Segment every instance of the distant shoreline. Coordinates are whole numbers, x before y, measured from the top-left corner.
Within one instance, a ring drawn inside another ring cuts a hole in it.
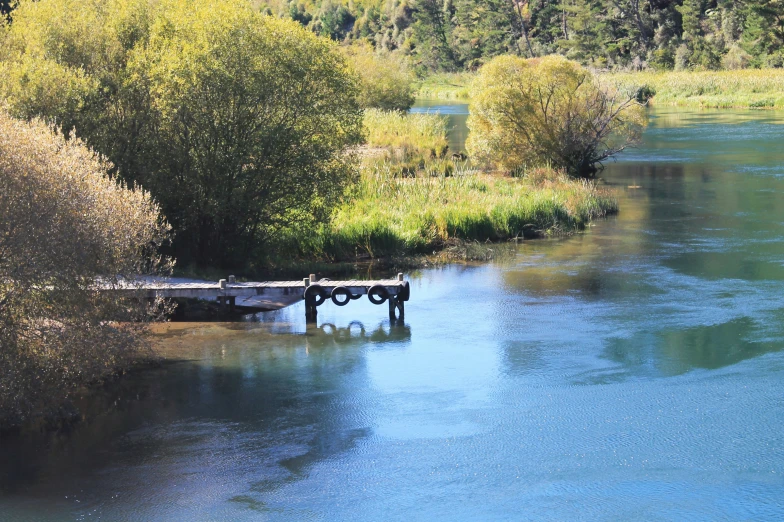
[[[769,110],[784,109],[784,69],[743,69],[714,71],[604,72],[598,73],[601,78],[631,87],[641,87],[646,86],[656,92],[650,100],[651,105],[722,109],[764,109]],[[468,101],[470,97],[470,85],[475,73],[445,73],[435,74],[421,81],[417,95],[421,99],[436,99]]]

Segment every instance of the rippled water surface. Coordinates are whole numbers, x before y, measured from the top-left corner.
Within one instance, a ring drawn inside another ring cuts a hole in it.
[[[303,306],[257,316],[256,322],[170,325],[161,331],[162,350],[180,361],[124,379],[98,414],[68,434],[0,440],[0,520],[554,520],[778,520],[784,518],[784,135],[784,114],[768,112],[678,112],[660,109],[653,113],[644,144],[608,166],[602,176],[619,191],[621,213],[570,239],[527,241],[512,258],[480,266],[452,266],[411,273],[412,295],[404,324],[390,324],[386,309],[361,300],[344,307],[321,306],[317,327],[306,327]]]

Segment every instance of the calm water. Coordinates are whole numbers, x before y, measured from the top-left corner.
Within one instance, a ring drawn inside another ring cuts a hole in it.
[[[343,308],[322,306],[317,327],[306,328],[302,304],[243,324],[173,324],[161,336],[167,353],[183,361],[124,380],[98,414],[66,436],[0,440],[0,520],[545,520],[779,520],[784,518],[784,150],[784,115],[770,112],[675,112],[655,111],[643,145],[609,166],[603,175],[620,192],[621,213],[570,239],[526,242],[513,259],[481,266],[453,266],[408,274],[413,284],[405,325],[389,325],[386,309],[361,300]]]

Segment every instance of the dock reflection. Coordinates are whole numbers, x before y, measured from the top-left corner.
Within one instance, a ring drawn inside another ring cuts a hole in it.
[[[368,343],[390,343],[411,341],[411,327],[402,321],[382,322],[372,329],[368,329],[361,321],[351,321],[345,326],[337,326],[332,323],[324,323],[318,326],[310,325],[307,330],[306,335],[308,346],[321,348],[333,345],[339,345],[343,347]]]

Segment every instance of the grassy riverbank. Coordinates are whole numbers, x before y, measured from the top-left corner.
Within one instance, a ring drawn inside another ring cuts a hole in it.
[[[617,211],[617,202],[610,193],[589,181],[572,179],[548,169],[533,169],[526,177],[514,178],[480,173],[459,165],[451,176],[433,175],[427,169],[415,177],[400,177],[394,164],[385,161],[364,165],[360,181],[350,199],[334,213],[329,224],[309,234],[291,232],[278,246],[281,250],[301,258],[315,258],[336,261],[359,258],[375,258],[399,255],[420,255],[446,248],[460,241],[475,241],[479,242],[569,234],[584,228],[589,221]]]
[[[784,69],[747,69],[728,71],[692,71],[628,72],[601,73],[602,78],[629,87],[638,87],[647,86],[656,92],[650,104],[702,108],[737,108],[784,109]],[[432,75],[421,82],[417,95],[421,99],[454,99],[466,100],[470,98],[470,87],[474,73],[445,73]]]
[[[424,99],[442,99],[465,100],[470,99],[470,93],[471,83],[476,73],[466,72],[458,73],[435,73],[422,80],[416,94],[417,98]]]
[[[732,71],[695,71],[618,73],[605,74],[604,77],[623,85],[648,86],[656,92],[650,103],[654,105],[665,105],[706,108],[784,108],[784,69],[748,69]]]
[[[618,211],[617,202],[608,191],[591,181],[573,179],[550,168],[529,169],[521,178],[479,171],[466,162],[446,158],[446,119],[437,115],[388,113],[380,111],[367,111],[365,121],[367,140],[358,180],[339,207],[332,214],[328,223],[314,229],[290,229],[278,235],[271,250],[279,254],[267,264],[282,266],[297,264],[391,258],[404,265],[415,257],[450,250],[462,258],[483,258],[487,250],[471,246],[479,243],[568,234],[582,230],[590,220]]]

